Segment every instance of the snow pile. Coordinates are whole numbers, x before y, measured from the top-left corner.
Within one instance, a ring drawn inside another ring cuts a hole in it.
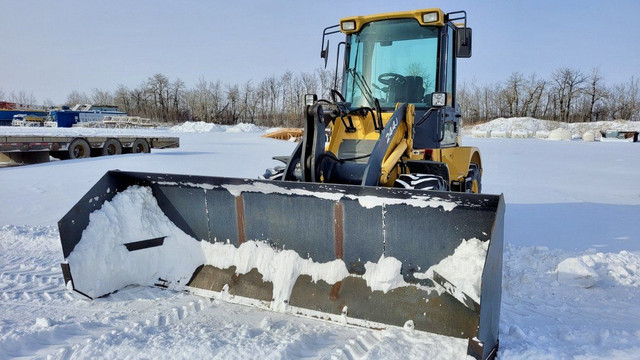
[[[640,324],[637,314],[640,310],[640,255],[625,251],[614,253],[597,253],[592,249],[578,253],[538,246],[532,247],[518,247],[507,244],[504,255],[503,284],[500,336],[501,358],[508,359],[635,359],[640,348]],[[587,287],[594,279],[580,278],[580,274],[588,274],[599,279],[593,286]]]
[[[255,132],[262,131],[262,129],[254,124],[246,123],[240,123],[238,124],[233,126],[227,127],[226,132],[234,133],[241,132]]]
[[[110,201],[103,204],[102,208],[91,213],[89,225],[83,232],[80,241],[66,259],[72,269],[74,285],[77,289],[94,298],[103,295],[108,294],[132,284],[153,285],[161,278],[175,284],[182,284],[188,281],[194,269],[205,261],[199,242],[187,235],[174,225],[160,209],[149,187],[133,186],[123,192],[118,194]],[[139,251],[129,251],[123,244],[151,239],[165,237],[163,245]]]
[[[169,130],[173,132],[188,133],[195,133],[216,132],[220,132],[224,131],[223,127],[220,125],[212,123],[207,123],[202,121],[194,122],[189,121],[182,124],[171,127]]]
[[[598,284],[601,279],[606,279],[602,285],[606,287],[612,287],[618,285],[636,287],[640,287],[640,256],[626,251],[622,251],[619,253],[601,253],[589,254],[578,257],[568,258],[559,263],[556,269],[559,283],[568,285],[589,288]]]
[[[505,133],[510,133],[515,132],[519,133],[525,131],[531,133],[542,130],[546,131],[550,131],[556,128],[561,127],[562,123],[551,121],[537,119],[529,117],[516,117],[512,118],[498,118],[483,124],[479,124],[464,130],[470,131],[489,132],[493,135],[494,132]]]
[[[395,258],[382,255],[378,262],[378,263],[367,262],[365,265],[365,273],[363,278],[372,291],[382,291],[386,294],[389,290],[409,285],[403,280],[401,272],[402,263]]]
[[[186,133],[197,133],[220,132],[238,133],[241,132],[252,132],[263,131],[259,127],[253,124],[241,123],[232,126],[222,125],[200,121],[196,122],[189,121],[180,125],[172,126],[169,130],[173,132]]]
[[[580,259],[578,258],[569,258],[558,264],[557,270],[558,281],[562,284],[570,286],[589,288],[595,285],[599,281],[599,277],[597,273]]]
[[[476,303],[480,303],[482,274],[489,244],[489,240],[484,242],[475,238],[467,240],[463,240],[460,245],[456,248],[453,254],[443,259],[438,264],[431,266],[424,274],[415,274],[415,278],[433,278],[435,272],[455,286],[458,290],[472,298]]]
[[[464,128],[463,131],[466,135],[471,135],[475,137],[508,137],[519,138],[535,136],[537,138],[551,138],[554,130],[561,129],[568,131],[569,136],[563,136],[560,138],[568,140],[574,135],[581,137],[588,132],[598,134],[602,131],[612,130],[623,131],[640,131],[640,122],[633,122],[624,120],[604,121],[581,123],[568,123],[546,120],[537,119],[529,117],[515,117],[513,118],[498,118],[486,123]]]

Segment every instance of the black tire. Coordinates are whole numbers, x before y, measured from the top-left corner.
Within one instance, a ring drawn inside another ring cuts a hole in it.
[[[91,153],[91,149],[89,144],[86,140],[81,138],[77,138],[72,141],[69,146],[67,151],[68,159],[74,159],[89,158]]]
[[[116,139],[111,138],[113,139],[108,139],[104,144],[101,150],[101,155],[103,156],[116,155],[122,154],[122,149],[123,151],[122,144]]]
[[[446,183],[442,177],[437,175],[427,174],[402,174],[395,180],[394,187],[400,188],[411,189],[432,190],[447,191],[448,187]]]
[[[466,192],[473,193],[481,193],[482,189],[481,178],[481,169],[479,165],[475,163],[470,163],[469,170],[466,179],[465,184],[465,188]]]
[[[273,180],[282,180],[284,174],[285,168],[284,166],[277,166],[277,167],[266,169],[265,173],[263,175],[259,176],[260,179]]]
[[[149,153],[150,151],[150,147],[148,143],[145,139],[139,138],[133,142],[132,149],[132,153]]]

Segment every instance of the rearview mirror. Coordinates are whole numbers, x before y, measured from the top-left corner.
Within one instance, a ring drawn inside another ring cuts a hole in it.
[[[470,58],[472,54],[472,28],[458,28],[457,31],[456,57],[461,58]]]
[[[326,68],[329,55],[329,40],[327,40],[326,46],[324,50],[321,51],[321,58],[325,59],[324,60],[324,67]]]

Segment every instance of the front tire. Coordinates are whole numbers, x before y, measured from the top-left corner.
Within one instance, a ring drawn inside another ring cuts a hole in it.
[[[482,189],[481,180],[481,169],[479,165],[475,163],[470,163],[469,170],[465,180],[466,185],[465,186],[466,192],[471,193],[477,193],[475,194],[481,193],[481,187]]]
[[[394,187],[399,188],[412,189],[429,190],[448,191],[448,185],[441,176],[430,174],[421,174],[402,174],[395,180]]]

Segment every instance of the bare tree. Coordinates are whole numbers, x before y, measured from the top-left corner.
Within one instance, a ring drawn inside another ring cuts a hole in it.
[[[119,107],[119,109],[128,113],[133,111],[131,96],[130,92],[126,86],[120,84],[115,92],[113,96],[113,104]]]
[[[319,80],[320,86],[320,91],[319,96],[325,99],[329,97],[330,90],[334,88],[334,79],[333,72],[329,70],[321,68],[318,68],[316,71]]]
[[[603,84],[603,78],[598,69],[594,68],[588,78],[588,84],[584,87],[584,92],[587,98],[587,109],[586,120],[590,122],[599,120],[596,118],[598,117],[594,118],[594,111],[598,102],[604,98],[606,94],[606,90]]]
[[[520,103],[520,98],[523,86],[524,80],[523,76],[519,72],[514,72],[507,80],[504,89],[502,93],[507,106],[506,112],[510,117],[519,115],[520,111],[519,107]]]
[[[573,101],[582,90],[581,86],[586,80],[586,78],[580,71],[568,68],[562,68],[555,70],[552,76],[553,81],[556,83],[555,93],[558,104],[558,108],[560,121],[570,122],[571,118],[572,104]]]
[[[67,97],[65,104],[71,106],[78,104],[87,104],[91,103],[91,99],[88,97],[86,93],[82,92],[82,93],[76,90],[73,90]]]
[[[91,99],[93,104],[110,105],[114,104],[114,98],[112,94],[108,91],[104,91],[97,88],[92,89],[92,95]]]
[[[543,97],[544,89],[545,91],[546,81],[537,79],[536,75],[532,74],[527,82],[524,87],[524,91],[522,103],[520,109],[520,116],[527,116],[536,117],[539,111]]]

